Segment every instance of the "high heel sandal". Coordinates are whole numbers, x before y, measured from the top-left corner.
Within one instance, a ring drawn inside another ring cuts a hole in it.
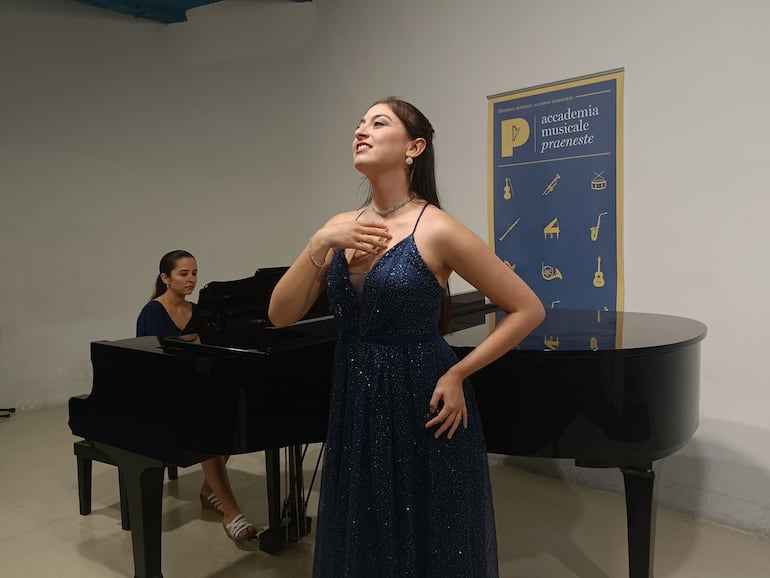
[[[221,502],[214,493],[210,493],[207,497],[202,494],[199,495],[202,510],[209,510],[214,512],[223,517],[224,513]]]
[[[254,551],[259,549],[259,542],[256,538],[259,532],[256,527],[245,518],[244,514],[240,513],[229,523],[223,523],[226,534],[235,544],[240,549],[250,551]]]

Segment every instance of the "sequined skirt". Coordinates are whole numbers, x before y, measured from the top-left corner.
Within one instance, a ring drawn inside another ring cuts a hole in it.
[[[481,423],[471,385],[466,381],[464,388],[469,419],[468,429],[459,428],[451,440],[433,437],[433,431],[424,427],[431,418],[429,404],[436,382],[457,360],[453,351],[439,335],[398,337],[342,335],[338,343],[330,403],[329,423],[322,475],[313,578],[367,577],[430,577],[485,578],[498,576],[496,538],[487,456]]]

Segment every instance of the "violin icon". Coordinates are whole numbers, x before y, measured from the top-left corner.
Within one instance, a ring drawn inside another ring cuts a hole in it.
[[[598,288],[604,287],[605,282],[603,273],[600,268],[601,261],[601,257],[597,257],[597,270],[594,274],[593,285]]]
[[[504,190],[503,198],[506,200],[510,200],[512,197],[512,187],[510,178],[506,177],[505,180],[505,184],[503,188]]]

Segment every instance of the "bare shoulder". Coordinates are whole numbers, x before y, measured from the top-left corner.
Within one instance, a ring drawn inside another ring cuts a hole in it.
[[[464,224],[443,210],[430,204],[426,209],[423,215],[422,220],[425,226],[420,228],[427,242],[431,244],[437,244],[444,247],[460,246],[470,241],[477,241],[483,243],[483,241]]]
[[[468,228],[456,219],[441,209],[433,205],[429,205],[425,208],[415,233],[415,239],[423,259],[428,267],[433,271],[440,283],[444,285],[452,271],[464,269],[461,260],[462,255],[466,255],[467,260],[486,248],[483,242]]]

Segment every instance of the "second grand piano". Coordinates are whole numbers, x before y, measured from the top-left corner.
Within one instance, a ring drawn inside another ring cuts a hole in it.
[[[90,344],[95,378],[91,394],[70,399],[70,426],[73,433],[90,440],[118,465],[126,487],[131,523],[136,578],[161,578],[161,503],[164,465],[190,466],[214,455],[244,453],[323,441],[326,427],[330,376],[336,329],[333,319],[321,316],[279,331],[252,320],[260,315],[253,308],[266,309],[267,299],[250,299],[246,305],[237,297],[219,300],[224,313],[211,312],[212,326],[207,338],[193,342],[148,337]],[[652,578],[654,544],[653,463],[684,446],[697,429],[699,414],[700,343],[707,331],[702,323],[685,318],[653,314],[563,310],[549,310],[545,322],[520,346],[472,377],[490,453],[572,459],[580,466],[621,468],[626,486],[630,578]],[[498,314],[479,294],[455,296],[452,319],[452,343],[461,357],[483,338],[488,317]],[[271,515],[269,534],[279,532],[282,520]],[[275,495],[268,495],[270,512],[279,510]]]

